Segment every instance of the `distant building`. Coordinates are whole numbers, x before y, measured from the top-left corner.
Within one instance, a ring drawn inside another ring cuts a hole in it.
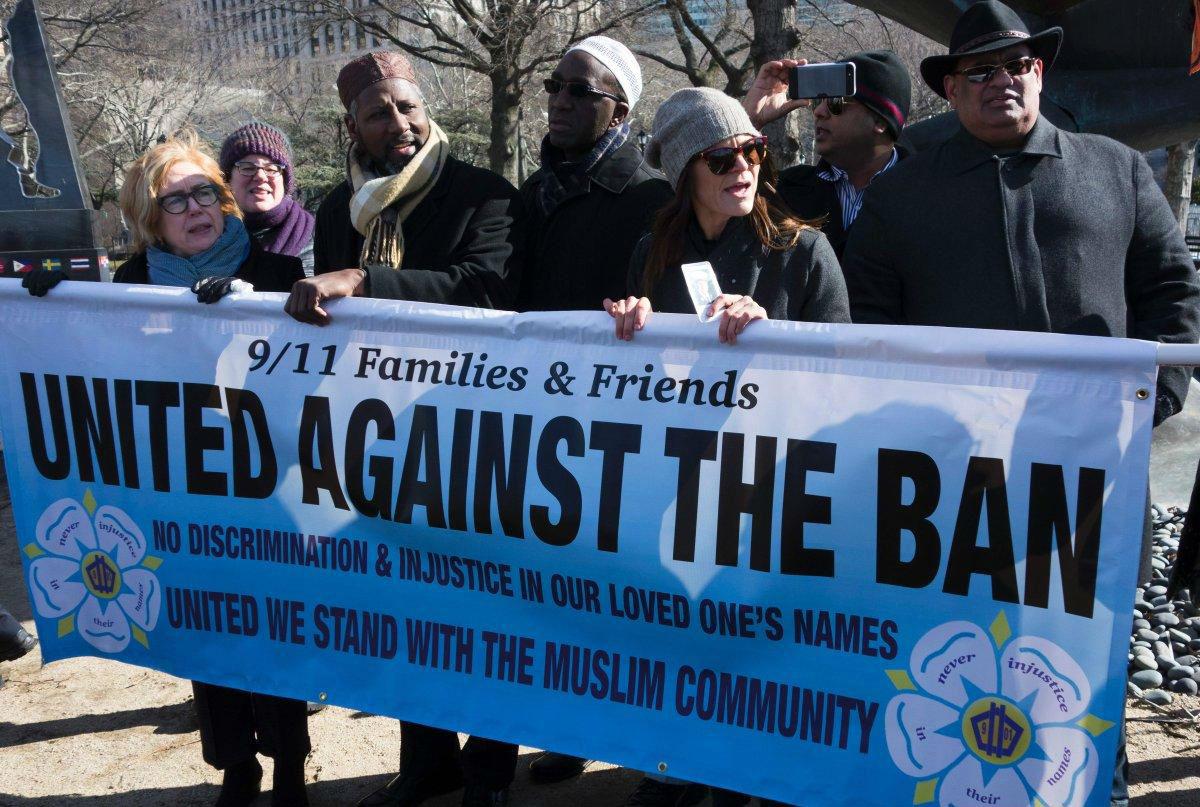
[[[381,46],[379,38],[354,21],[336,20],[331,15],[307,11],[303,2],[282,3],[271,0],[179,0],[185,20],[199,36],[202,50],[217,59],[231,64],[264,63],[293,60],[296,67],[303,69],[335,63],[339,66],[355,56]],[[369,11],[369,0],[354,0],[353,7]]]
[[[689,16],[703,29],[708,33],[715,33],[725,16],[728,4],[722,0],[688,0],[684,4]],[[642,29],[651,40],[667,37],[675,37],[668,13],[656,11],[646,19]],[[737,13],[745,13],[744,3],[736,3]]]
[[[739,22],[748,19],[749,15],[744,0],[687,0],[684,4],[690,17],[708,34],[715,34],[730,14]],[[796,5],[796,21],[801,31],[829,24],[839,25],[860,11],[843,0],[803,0]],[[674,39],[674,31],[668,14],[664,11],[655,11],[639,26],[652,42],[664,38]],[[746,35],[752,34],[752,29],[746,28]]]
[[[818,25],[822,23],[828,23],[841,24],[860,11],[856,8],[843,0],[806,0],[797,4],[796,14],[798,23],[802,26],[809,25]]]

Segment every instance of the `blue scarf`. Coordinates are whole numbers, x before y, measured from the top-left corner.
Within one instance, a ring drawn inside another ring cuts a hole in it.
[[[241,219],[227,214],[224,219],[224,231],[214,244],[206,250],[186,259],[152,245],[147,248],[148,271],[151,282],[156,285],[191,287],[195,281],[205,277],[228,277],[234,275],[248,257],[251,248],[249,235]]]
[[[543,214],[549,216],[562,200],[589,182],[588,174],[607,157],[617,151],[628,140],[630,125],[626,123],[618,127],[608,129],[599,139],[588,154],[578,162],[572,163],[566,162],[562,151],[550,144],[548,135],[544,138],[541,153],[541,166],[544,171],[538,202]]]

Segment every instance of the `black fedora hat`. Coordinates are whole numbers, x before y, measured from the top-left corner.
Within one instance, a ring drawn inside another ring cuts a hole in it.
[[[999,0],[984,0],[969,7],[960,17],[953,30],[948,54],[928,57],[921,62],[920,69],[922,77],[932,90],[940,96],[945,97],[943,78],[954,70],[961,57],[1004,49],[1017,45],[1027,45],[1036,57],[1041,59],[1046,70],[1052,65],[1060,49],[1063,33],[1060,27],[1052,27],[1033,35],[1018,14]]]

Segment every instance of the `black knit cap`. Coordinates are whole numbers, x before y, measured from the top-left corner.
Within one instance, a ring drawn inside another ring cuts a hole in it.
[[[945,97],[944,77],[954,71],[961,57],[1006,49],[1015,45],[1027,45],[1035,56],[1041,59],[1046,70],[1051,67],[1061,47],[1063,30],[1056,26],[1032,35],[1018,13],[998,0],[984,0],[968,7],[956,23],[951,36],[948,55],[929,56],[921,62],[920,68],[923,79],[939,96]]]
[[[883,49],[852,54],[839,59],[839,63],[853,63],[856,67],[856,90],[855,99],[883,118],[893,139],[898,139],[909,113],[911,97],[911,80],[907,70],[895,53]]]

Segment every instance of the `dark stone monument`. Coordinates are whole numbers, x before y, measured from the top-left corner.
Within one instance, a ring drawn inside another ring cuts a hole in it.
[[[62,269],[73,279],[109,280],[107,253],[98,247],[85,179],[78,168],[75,142],[35,0],[18,0],[0,41],[0,56],[6,56],[9,85],[14,97],[0,133],[0,276],[19,276],[37,266]],[[12,6],[3,2],[0,9]]]
[[[1032,32],[1056,25],[1064,29],[1063,51],[1046,76],[1042,96],[1042,111],[1057,125],[1069,130],[1105,134],[1143,152],[1200,137],[1200,75],[1189,75],[1192,30],[1195,22],[1192,0],[1004,0],[1020,13]],[[955,21],[974,0],[849,0],[856,5],[876,11],[947,46]],[[906,131],[917,149],[942,141],[957,127],[957,118],[951,113],[920,122]]]

